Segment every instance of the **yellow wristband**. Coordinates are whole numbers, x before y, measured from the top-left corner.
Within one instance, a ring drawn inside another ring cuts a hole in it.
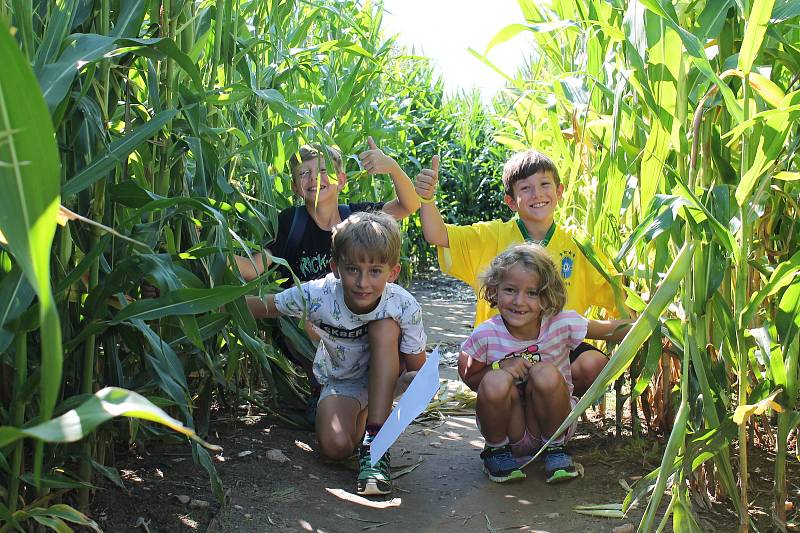
[[[499,360],[496,361],[495,361],[491,364],[491,368],[495,370],[499,370],[501,369]]]
[[[417,193],[418,198],[421,203],[428,204],[432,203],[435,201],[435,197],[428,199],[424,198],[418,194]]]

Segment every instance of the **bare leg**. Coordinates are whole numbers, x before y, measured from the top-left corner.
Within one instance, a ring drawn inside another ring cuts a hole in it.
[[[568,386],[563,376],[557,368],[550,363],[537,363],[530,368],[527,388],[530,392],[530,405],[533,416],[529,422],[529,427],[533,436],[538,437],[545,441],[550,438],[571,411],[571,406]],[[534,433],[537,429],[539,434]]]
[[[325,397],[319,404],[316,421],[316,432],[322,455],[328,458],[336,460],[345,459],[352,454],[356,446],[360,444],[366,420],[366,410],[362,409],[358,400],[346,396],[333,395]]]
[[[502,370],[493,370],[486,373],[480,383],[477,396],[476,411],[482,433],[487,442],[494,443],[502,442],[507,438],[512,442],[517,442],[524,436],[525,424],[524,413],[518,391],[513,378],[509,373]]]
[[[368,331],[371,353],[369,368],[369,377],[368,392],[369,396],[367,424],[382,425],[390,413],[392,405],[393,395],[400,371],[400,356],[399,349],[400,329],[398,324],[391,318],[370,322]]]
[[[597,350],[587,350],[579,355],[577,359],[570,365],[575,396],[581,397],[594,382],[607,363],[608,359],[605,354]]]

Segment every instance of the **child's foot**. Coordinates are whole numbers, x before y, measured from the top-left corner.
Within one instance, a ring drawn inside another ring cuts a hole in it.
[[[556,483],[566,481],[579,475],[572,460],[570,454],[566,452],[564,446],[551,446],[545,452],[544,464],[546,479],[546,483]]]
[[[519,469],[518,464],[511,452],[509,444],[501,447],[486,447],[480,455],[483,461],[483,468],[491,481],[499,483],[522,480],[526,478],[526,474]]]
[[[369,444],[363,444],[360,449],[359,456],[360,467],[357,482],[357,495],[383,495],[392,493],[392,486],[390,468],[390,455],[388,450],[377,462],[374,467],[370,465],[371,460]]]

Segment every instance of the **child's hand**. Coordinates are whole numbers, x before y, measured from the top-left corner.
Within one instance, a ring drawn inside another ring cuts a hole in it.
[[[501,369],[511,374],[515,381],[516,382],[523,382],[527,377],[528,371],[531,367],[532,363],[521,357],[512,357],[501,360],[499,364],[500,364]]]
[[[418,196],[426,200],[434,198],[438,182],[440,157],[437,155],[432,158],[432,169],[422,169],[415,179],[415,189]]]
[[[359,154],[359,159],[364,170],[371,174],[390,174],[397,165],[396,161],[392,158],[384,153],[376,144],[371,136],[368,139],[368,150]]]

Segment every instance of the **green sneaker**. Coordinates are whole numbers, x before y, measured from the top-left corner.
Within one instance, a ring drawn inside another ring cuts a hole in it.
[[[526,474],[519,469],[517,462],[513,456],[509,445],[505,445],[500,447],[488,447],[483,450],[480,455],[483,462],[483,469],[491,481],[498,483],[502,483],[514,481],[520,481],[526,479]]]
[[[359,473],[357,479],[357,494],[369,496],[372,495],[385,495],[392,493],[392,486],[390,468],[390,455],[388,451],[378,460],[374,466],[370,466],[371,458],[369,444],[362,444],[359,453],[359,460],[360,464]]]
[[[554,446],[548,448],[545,452],[544,464],[546,479],[546,483],[557,483],[573,479],[579,475],[570,455],[563,446]]]

